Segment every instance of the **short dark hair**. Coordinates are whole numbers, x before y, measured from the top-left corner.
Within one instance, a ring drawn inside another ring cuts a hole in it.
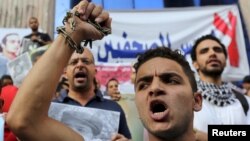
[[[245,83],[250,83],[250,75],[248,75],[244,77],[242,82]]]
[[[8,79],[13,80],[11,76],[7,74],[3,75],[2,74],[1,81],[3,81],[4,79]]]
[[[197,60],[196,51],[197,46],[203,41],[206,40],[213,40],[220,44],[221,48],[222,46],[223,52],[224,54],[227,59],[227,53],[225,45],[216,37],[210,34],[202,36],[196,40],[191,51],[191,55],[192,61],[196,61]]]
[[[189,79],[189,81],[191,85],[193,92],[196,92],[197,90],[197,84],[195,78],[194,73],[191,68],[189,64],[185,58],[181,53],[180,50],[177,50],[173,51],[169,48],[165,47],[158,47],[156,48],[147,50],[147,51],[142,54],[139,55],[138,58],[137,62],[134,65],[134,69],[135,67],[136,73],[137,73],[140,66],[149,60],[154,58],[159,57],[166,58],[174,61],[178,63],[182,68],[184,72]],[[167,65],[166,63],[165,65]]]
[[[106,84],[106,89],[108,89],[108,85],[111,81],[115,81],[119,83],[119,81],[115,78],[113,77],[109,79]]]
[[[12,81],[12,85],[13,84],[13,80],[11,76],[7,74],[4,75],[3,74],[0,80],[0,83],[3,88],[4,85],[3,83],[5,79],[8,79]]]
[[[14,35],[19,36],[19,34],[17,33],[9,33],[7,34],[3,37],[2,42],[5,46],[6,45],[7,39],[7,37]]]
[[[38,22],[38,18],[36,17],[31,17],[30,16],[29,21],[32,20],[37,20]]]

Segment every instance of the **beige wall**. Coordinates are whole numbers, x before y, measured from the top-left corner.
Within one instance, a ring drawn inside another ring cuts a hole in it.
[[[249,39],[250,41],[250,1],[248,0],[239,0],[239,3],[241,11],[243,16],[247,31]]]
[[[44,32],[49,33],[51,37],[53,37],[54,19],[54,14],[55,0],[0,0],[0,27],[3,28],[27,28],[28,26],[28,19],[32,16],[36,17],[39,19],[40,27]]]

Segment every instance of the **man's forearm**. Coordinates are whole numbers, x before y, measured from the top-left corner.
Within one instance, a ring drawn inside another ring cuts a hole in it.
[[[76,50],[79,53],[83,52],[79,45],[82,40],[91,40],[102,39],[104,35],[99,30],[89,23],[83,17],[90,18],[90,16],[103,24],[107,28],[111,28],[111,19],[109,16],[108,12],[103,11],[102,7],[96,6],[92,3],[90,3],[86,0],[82,0],[66,17],[64,21],[65,27],[59,28],[60,33],[51,46],[36,63],[31,70],[23,82],[12,104],[6,120],[7,123],[11,129],[21,140],[32,141],[34,140],[39,141],[44,141],[42,140],[51,141],[57,140],[64,141],[73,140],[78,141],[82,141],[83,137],[63,124],[53,119],[48,117],[48,111],[52,97],[56,91],[56,87],[66,65],[73,52]],[[76,11],[80,14],[76,17]]]
[[[54,92],[58,81],[62,73],[65,66],[73,51],[73,49],[69,48],[63,37],[60,34],[51,46],[39,60],[32,69],[28,75],[25,79],[18,92],[17,97],[14,102],[9,113],[10,117],[18,116],[20,118],[14,118],[22,120],[25,119],[25,121],[19,121],[22,122],[28,122],[26,121],[32,122],[32,120],[40,120],[40,117],[47,114],[48,109]],[[11,120],[11,118],[7,120]],[[12,116],[10,115],[15,114]]]

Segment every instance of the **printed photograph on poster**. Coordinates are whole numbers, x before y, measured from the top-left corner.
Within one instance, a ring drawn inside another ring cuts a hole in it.
[[[22,49],[21,42],[22,44],[22,38],[29,33],[30,33],[30,29],[28,28],[0,28],[0,66],[0,78],[2,75],[9,74],[10,74],[8,69],[7,67],[7,63],[12,60],[14,60],[19,54],[20,56],[20,52]]]
[[[20,52],[20,54],[22,54],[26,52],[30,52],[36,49],[38,45],[36,45],[38,44],[32,41],[32,40],[27,38],[23,38],[22,43],[22,48]]]
[[[76,106],[52,102],[49,111],[49,116],[54,119],[59,121],[70,127],[84,137],[85,141],[110,141],[111,139],[112,134],[117,133],[118,131],[120,113],[118,112],[111,111],[92,108]]]
[[[38,48],[36,48],[34,49],[29,52],[32,64],[34,65],[34,63],[36,63],[41,56],[46,52],[50,45],[44,45],[46,46],[42,46]]]
[[[32,67],[32,65],[30,57],[28,53],[27,52],[19,56],[13,60],[7,63],[7,67],[13,80],[14,80],[14,84],[17,86],[20,86],[24,78],[25,78],[29,71]]]

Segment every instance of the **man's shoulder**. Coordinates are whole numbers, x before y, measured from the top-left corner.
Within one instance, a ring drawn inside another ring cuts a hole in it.
[[[103,102],[109,103],[108,104],[120,106],[117,102],[107,98],[105,98],[104,97]]]
[[[243,88],[241,88],[238,86],[230,82],[228,82],[227,85],[231,88],[234,93],[238,93],[244,95],[245,91]]]
[[[48,42],[46,41],[51,41],[51,38],[49,34],[47,33],[38,32],[38,34],[40,37],[41,38],[45,41]]]
[[[106,109],[107,107],[109,110],[122,111],[122,109],[120,105],[115,101],[108,99],[104,98],[102,101],[103,104],[102,105],[104,104]]]
[[[250,106],[250,97],[246,95],[243,96],[245,97],[249,104]]]
[[[44,36],[49,36],[49,34],[44,32],[38,32],[39,35]]]

